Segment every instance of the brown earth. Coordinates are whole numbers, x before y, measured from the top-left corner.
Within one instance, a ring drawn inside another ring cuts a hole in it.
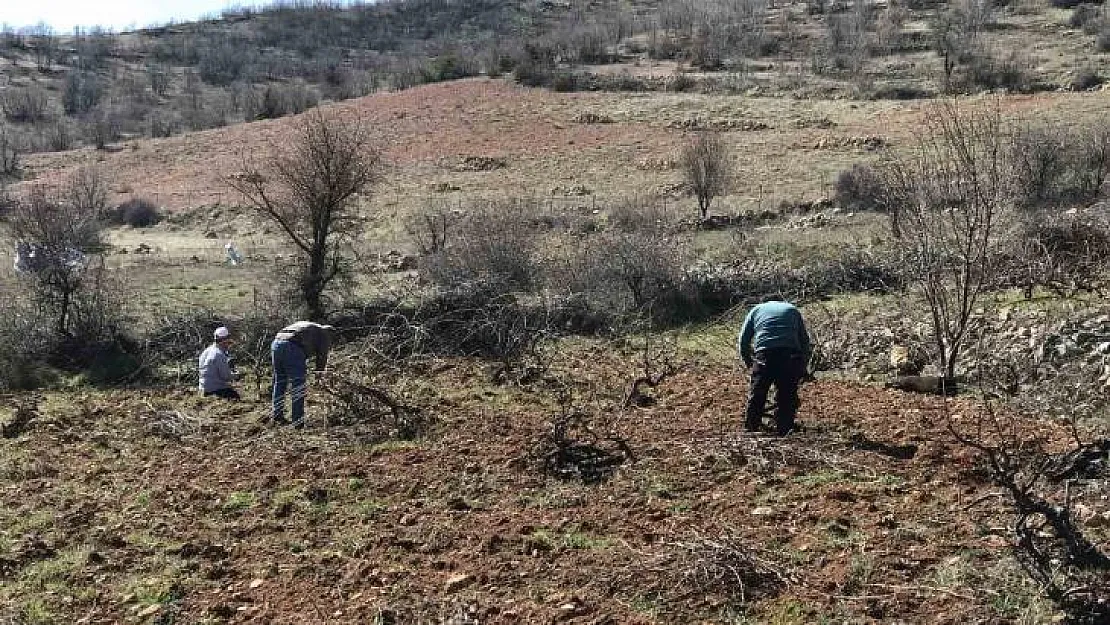
[[[429,85],[326,106],[326,111],[366,121],[390,165],[389,175],[372,207],[387,218],[436,197],[442,199],[493,195],[548,197],[576,184],[604,198],[656,191],[680,179],[673,168],[655,166],[673,161],[690,127],[742,127],[766,125],[764,130],[727,132],[739,156],[741,177],[730,201],[739,207],[749,203],[824,197],[836,173],[854,162],[875,158],[866,137],[877,137],[898,148],[919,129],[929,101],[792,100],[783,98],[688,94],[557,93],[518,86],[506,81],[481,78]],[[32,155],[25,160],[32,183],[54,184],[75,166],[98,164],[114,184],[118,197],[145,196],[173,210],[240,202],[223,181],[249,159],[258,159],[281,147],[299,118],[289,117],[160,139],[131,142],[110,153],[91,149]],[[1000,103],[1006,115],[1019,118],[1032,115],[1075,120],[1104,116],[1110,101],[1108,92],[969,97],[963,106],[974,108]],[[458,164],[470,156],[503,158],[508,166],[490,171],[467,171]],[[578,123],[585,113],[612,119],[612,123]],[[434,191],[458,188],[457,194]]]
[[[652,407],[602,415],[627,442],[635,458],[593,485],[543,474],[536,452],[557,410],[537,391],[484,385],[482,372],[466,361],[442,365],[423,401],[440,420],[434,432],[418,442],[360,441],[358,427],[323,427],[318,413],[304,432],[260,426],[261,403],[227,404],[172,390],[85,392],[43,396],[30,430],[0,445],[0,606],[39,604],[61,622],[457,623],[932,622],[1039,622],[1053,616],[1007,556],[1009,518],[971,453],[953,442],[938,400],[827,380],[803,388],[802,432],[784,439],[738,433],[745,381],[726,366],[701,366],[666,383]],[[622,362],[596,354],[584,357],[569,369],[600,374],[597,362]],[[956,424],[978,413],[960,401],[950,404]]]
[[[783,440],[737,434],[745,382],[726,366],[703,365],[668,383],[650,408],[612,412],[602,400],[591,410],[612,419],[636,458],[596,485],[558,479],[540,471],[535,453],[558,410],[544,392],[487,386],[477,364],[458,361],[424,382],[424,402],[441,422],[427,438],[414,442],[367,440],[358,427],[312,427],[302,433],[259,426],[263,404],[227,405],[168,388],[42,394],[30,431],[0,442],[0,613],[27,622],[481,622],[485,623],[898,622],[1047,622],[1055,616],[1007,554],[1010,519],[971,454],[952,442],[936,401],[825,380],[804,389],[803,432]],[[658,190],[679,180],[672,159],[691,125],[766,129],[727,132],[741,157],[741,186],[721,204],[729,211],[767,202],[825,197],[834,174],[855,161],[876,158],[869,136],[900,149],[920,127],[928,102],[805,100],[685,94],[559,94],[477,79],[432,85],[330,106],[329,110],[364,118],[379,138],[392,169],[369,209],[381,216],[376,229],[396,233],[398,216],[432,199],[527,195],[587,204],[590,196],[566,198],[558,190],[580,188],[601,199]],[[147,196],[182,214],[237,202],[221,179],[281,144],[297,120],[289,118],[130,144],[115,152],[80,151],[29,156],[30,183],[53,184],[78,164],[100,163],[119,196]],[[971,98],[965,106],[1001,105],[1008,115],[1080,120],[1106,114],[1109,93]],[[577,365],[599,388],[628,376],[628,362],[602,369],[596,355]],[[181,233],[161,225],[148,235],[203,240],[203,232],[186,223]],[[977,409],[957,402],[953,410],[970,419]],[[1062,435],[1044,423],[1035,430],[1052,439]],[[150,279],[169,284],[173,267]]]

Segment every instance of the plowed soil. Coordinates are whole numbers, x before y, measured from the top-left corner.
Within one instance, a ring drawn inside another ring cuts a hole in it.
[[[431,386],[440,390],[427,406],[440,422],[423,440],[374,442],[358,437],[358,427],[324,427],[316,411],[304,432],[259,425],[264,404],[209,401],[182,390],[114,391],[40,397],[28,431],[0,442],[0,606],[40,605],[60,622],[477,623],[908,622],[1004,622],[1051,617],[1007,555],[1009,516],[970,452],[953,441],[946,426],[973,418],[979,409],[954,401],[946,414],[938,400],[827,380],[803,387],[802,431],[788,437],[739,433],[746,380],[724,366],[691,369],[664,384],[649,407],[591,416],[624,439],[633,457],[593,482],[545,471],[539,454],[556,413],[536,390],[484,386],[474,365],[462,362],[443,367]]]

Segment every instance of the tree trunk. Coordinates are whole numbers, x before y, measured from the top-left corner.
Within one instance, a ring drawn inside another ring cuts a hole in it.
[[[57,329],[59,336],[68,336],[68,330],[67,330],[71,296],[71,292],[67,290],[62,293],[62,297],[60,306]]]
[[[326,264],[326,258],[323,250],[313,250],[305,276],[302,283],[302,294],[310,319],[314,321],[321,321],[325,315],[322,302],[322,294],[325,282],[324,275]]]

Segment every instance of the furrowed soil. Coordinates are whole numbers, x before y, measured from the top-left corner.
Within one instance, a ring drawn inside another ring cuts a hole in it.
[[[431,432],[412,442],[367,437],[359,426],[325,427],[319,393],[310,396],[310,426],[302,431],[259,424],[263,402],[226,403],[171,389],[52,393],[18,398],[34,414],[22,433],[0,441],[0,603],[25,622],[495,623],[896,622],[1036,622],[1053,616],[1022,577],[1007,551],[1010,517],[971,453],[955,442],[947,426],[970,422],[980,409],[958,400],[942,411],[940,401],[867,386],[821,380],[803,387],[802,431],[786,438],[739,432],[746,380],[729,366],[692,367],[660,386],[650,407],[585,413],[627,444],[632,457],[595,479],[544,470],[542,451],[558,411],[539,389],[490,386],[480,364],[444,362],[427,381],[423,404],[438,421]],[[601,353],[583,355],[567,371],[603,376],[634,364]]]

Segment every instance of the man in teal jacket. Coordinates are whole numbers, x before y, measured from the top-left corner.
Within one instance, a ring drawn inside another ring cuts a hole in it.
[[[806,368],[812,349],[801,313],[793,304],[773,298],[754,307],[746,317],[739,336],[738,349],[741,358],[751,371],[749,395],[744,429],[757,432],[761,427],[764,408],[771,384],[776,387],[776,426],[779,435],[786,435],[794,429],[797,409],[799,405],[798,388],[806,373]]]

